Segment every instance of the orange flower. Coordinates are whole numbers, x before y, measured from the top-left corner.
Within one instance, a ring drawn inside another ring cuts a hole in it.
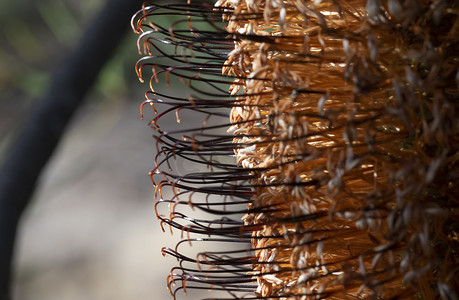
[[[446,1],[379,1],[219,0],[215,7],[194,5],[145,6],[133,19],[134,28],[140,34],[139,47],[147,56],[137,64],[138,75],[149,66],[153,71],[146,103],[163,109],[151,124],[158,132],[158,161],[152,176],[159,196],[157,206],[168,203],[170,211],[168,218],[157,211],[160,221],[189,235],[184,241],[213,244],[239,244],[239,249],[204,250],[193,257],[184,255],[176,249],[165,248],[163,252],[178,257],[181,266],[172,271],[168,283],[182,283],[172,294],[182,289],[212,289],[218,299],[279,299],[413,299],[456,299],[458,290],[459,170],[458,78],[459,8]],[[169,113],[186,109],[204,117],[202,122],[175,131],[160,129],[157,122]],[[186,98],[167,95],[154,89],[155,81],[163,76],[168,83],[174,76],[189,86],[194,94]],[[205,171],[177,175],[164,168],[173,157],[211,168]],[[167,28],[152,22],[162,14],[184,17]],[[185,205],[205,212],[208,218],[180,212]],[[174,45],[173,49],[161,48],[161,44]],[[165,197],[166,186],[174,192]],[[236,162],[227,160],[234,152]],[[217,130],[227,126],[227,134]],[[164,178],[157,182],[155,173]]]

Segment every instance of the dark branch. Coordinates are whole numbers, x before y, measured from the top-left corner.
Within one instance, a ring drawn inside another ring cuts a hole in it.
[[[25,125],[10,148],[0,172],[0,299],[10,299],[10,292],[11,264],[17,228],[20,218],[34,191],[39,175],[53,153],[72,116],[93,84],[105,62],[109,59],[117,46],[130,28],[129,23],[131,15],[141,7],[142,0],[110,0],[97,16],[85,34],[83,39],[55,77],[48,93],[25,120]]]

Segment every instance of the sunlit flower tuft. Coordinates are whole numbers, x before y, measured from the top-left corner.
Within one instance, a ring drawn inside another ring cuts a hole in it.
[[[459,288],[459,113],[459,7],[451,1],[391,0],[346,1],[256,0],[220,0],[214,5],[176,4],[145,6],[133,18],[133,28],[139,35],[138,50],[145,55],[135,66],[140,79],[149,77],[150,88],[145,103],[153,106],[158,115],[149,124],[155,129],[158,153],[152,176],[158,199],[155,207],[161,223],[182,232],[184,239],[175,249],[164,248],[163,253],[177,257],[179,264],[168,277],[168,286],[175,298],[182,291],[211,289],[213,299],[456,299]],[[180,82],[192,90],[188,98],[161,91],[159,82],[175,85]],[[206,244],[195,256],[182,254],[182,243]],[[161,127],[160,121],[173,114],[183,127],[174,130]],[[185,111],[191,112],[196,123],[183,124],[180,115]],[[178,174],[181,162],[203,168]],[[174,18],[170,27],[156,22],[162,16]],[[168,206],[168,214],[162,214],[162,206]]]

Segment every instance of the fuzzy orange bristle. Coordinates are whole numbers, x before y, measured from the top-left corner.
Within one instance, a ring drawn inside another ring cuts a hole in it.
[[[231,275],[205,280],[187,269],[175,278],[218,286],[235,298],[260,299],[435,299],[456,299],[458,287],[459,175],[459,115],[458,89],[459,81],[459,7],[447,1],[395,0],[342,1],[254,0],[239,1],[219,0],[214,9],[202,8],[203,16],[188,5],[188,15],[205,18],[214,27],[214,33],[200,32],[191,26],[193,37],[178,41],[180,30],[171,36],[175,44],[191,50],[218,56],[218,64],[191,60],[192,54],[182,56],[187,68],[197,71],[197,76],[176,75],[191,81],[202,80],[201,74],[213,74],[206,81],[213,84],[229,83],[224,77],[233,80],[227,94],[215,99],[189,98],[189,104],[170,103],[178,110],[185,106],[200,113],[210,108],[231,108],[228,135],[206,135],[215,139],[202,140],[199,134],[191,136],[189,145],[166,134],[159,137],[168,150],[162,150],[166,160],[182,151],[192,151],[201,163],[215,166],[220,172],[177,176],[161,171],[167,178],[163,184],[181,188],[192,193],[227,195],[237,204],[246,204],[247,208],[241,222],[225,220],[207,222],[220,228],[209,228],[209,235],[251,243],[253,255],[230,259],[227,255],[199,254],[207,264]],[[229,150],[236,154],[236,167],[205,158],[209,151],[219,156]],[[206,234],[201,225],[183,225],[182,230]],[[224,32],[215,29],[217,15],[227,21]],[[169,220],[162,218],[164,222],[179,228],[174,211]],[[199,184],[210,183],[221,184],[225,191],[217,192],[214,186],[204,187]],[[191,261],[173,250],[168,252],[183,261]],[[173,199],[164,202],[179,204],[177,191]],[[220,78],[213,68],[217,66],[224,72]],[[205,211],[226,215],[210,207]],[[200,90],[204,95],[216,97],[213,93]],[[180,54],[170,55],[175,60],[180,59]],[[236,288],[236,282],[245,282],[243,286]],[[217,128],[202,125],[202,130]],[[233,210],[232,215],[244,210]]]

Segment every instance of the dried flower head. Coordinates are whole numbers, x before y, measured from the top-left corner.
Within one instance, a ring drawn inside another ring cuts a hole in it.
[[[161,222],[181,231],[187,237],[174,249],[164,248],[163,252],[174,256],[180,261],[169,277],[168,284],[174,297],[179,290],[210,289],[217,292],[213,299],[456,299],[459,286],[459,100],[459,6],[452,1],[344,0],[219,0],[214,7],[203,5],[145,5],[133,19],[133,27],[139,34],[139,51],[145,54],[136,67],[140,79],[147,68],[152,70],[146,104],[163,108],[150,124],[157,132],[158,157],[152,176],[158,195],[157,215]],[[186,110],[203,117],[202,121],[177,130],[164,130],[156,123],[168,114]],[[174,76],[193,91],[187,98],[165,94],[155,89],[157,80],[171,81]],[[176,174],[167,168],[176,159],[207,167],[207,171]],[[206,249],[193,257],[178,250],[183,242],[207,243]],[[176,16],[177,20],[169,28],[153,22],[161,15]],[[186,207],[205,213],[206,217],[183,212]],[[213,244],[239,245],[210,250]],[[169,206],[169,215],[162,215],[159,206]],[[227,158],[235,154],[235,162]],[[162,45],[173,46],[165,51]],[[165,189],[173,191],[168,197]]]

